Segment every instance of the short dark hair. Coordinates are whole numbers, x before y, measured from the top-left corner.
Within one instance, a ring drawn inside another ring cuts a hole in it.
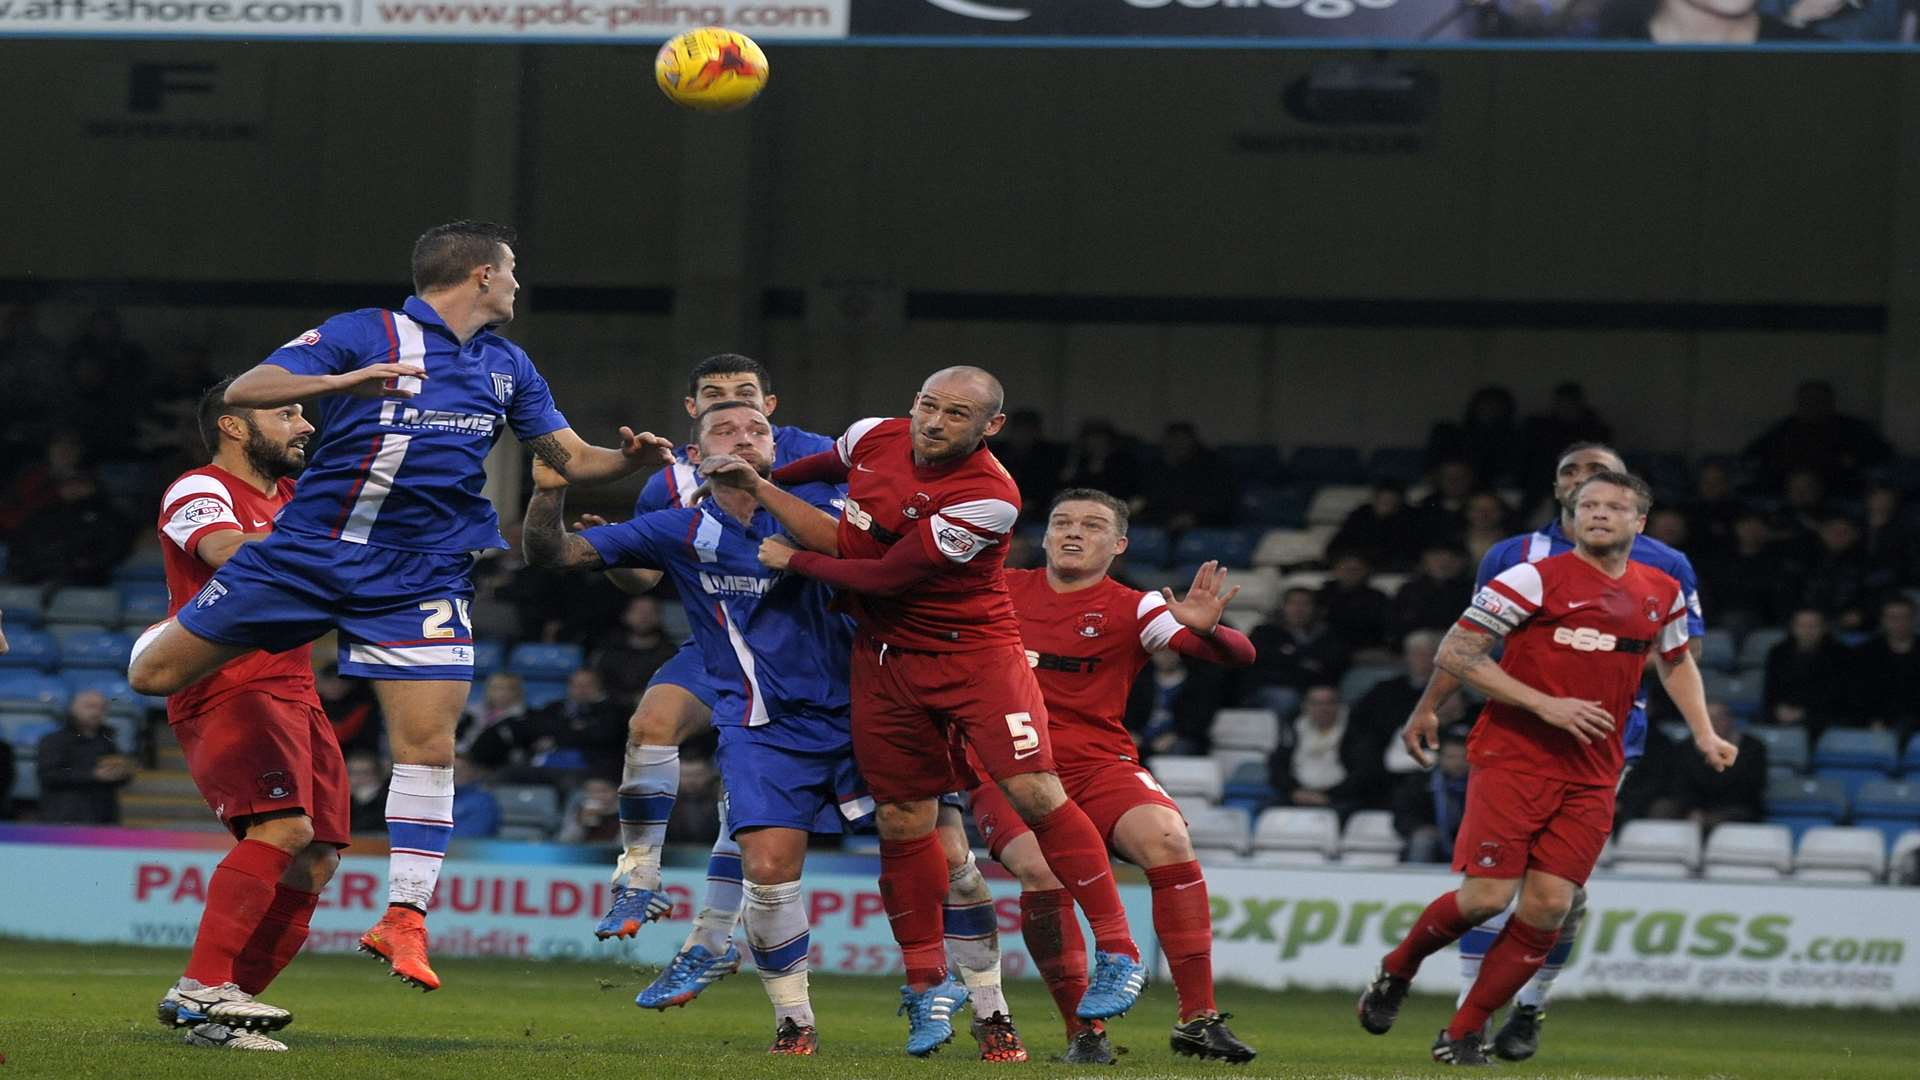
[[[1556,472],[1560,463],[1573,454],[1583,451],[1596,450],[1605,452],[1624,465],[1626,460],[1619,450],[1607,443],[1595,441],[1577,441],[1565,447],[1555,458]]]
[[[1595,474],[1584,481],[1575,490],[1576,498],[1585,487],[1595,483],[1604,483],[1626,488],[1634,493],[1640,514],[1644,516],[1650,512],[1653,501],[1652,491],[1645,481],[1629,473],[1608,471]]]
[[[1106,492],[1095,488],[1066,488],[1056,494],[1049,505],[1048,518],[1061,504],[1070,501],[1088,501],[1104,506],[1114,513],[1117,536],[1127,536],[1129,525],[1129,508],[1125,502]]]
[[[228,376],[208,388],[203,394],[197,407],[197,423],[201,438],[210,458],[217,455],[220,447],[221,433],[217,421],[223,416],[238,416],[251,422],[251,409],[228,406],[225,401],[225,393],[235,380],[235,376]]]
[[[722,374],[749,374],[755,378],[763,396],[772,392],[770,374],[764,365],[750,357],[734,353],[721,353],[705,357],[690,370],[688,382],[688,397],[697,397],[699,383],[704,378]]]
[[[745,408],[759,410],[749,402],[736,399],[730,399],[715,403],[699,411],[694,418],[691,425],[689,442],[696,445],[700,442],[703,434],[706,420],[712,414],[732,409]]]
[[[426,231],[416,240],[411,257],[411,273],[416,293],[460,284],[476,266],[496,264],[502,247],[516,242],[516,231],[508,225],[464,219],[436,226]]]

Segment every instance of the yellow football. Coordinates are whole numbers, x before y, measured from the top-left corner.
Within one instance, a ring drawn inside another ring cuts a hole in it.
[[[677,104],[700,111],[727,111],[745,106],[765,88],[769,73],[767,58],[761,48],[748,36],[722,27],[704,27],[683,32],[665,43],[656,55],[656,82],[668,98]]]

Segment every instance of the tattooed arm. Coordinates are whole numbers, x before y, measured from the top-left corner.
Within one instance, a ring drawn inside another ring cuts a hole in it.
[[[523,555],[530,565],[549,568],[590,570],[603,568],[605,564],[598,552],[580,534],[567,532],[562,525],[566,480],[542,460],[534,466],[535,489],[528,506],[522,528]]]
[[[1435,666],[1495,701],[1527,710],[1551,725],[1566,730],[1583,744],[1604,738],[1616,727],[1613,717],[1595,700],[1552,697],[1514,678],[1493,661],[1490,654],[1497,638],[1489,633],[1471,629],[1455,624],[1440,643]]]
[[[672,441],[648,432],[635,433],[628,427],[620,427],[621,445],[617,447],[599,447],[588,444],[568,426],[525,440],[525,444],[537,458],[572,483],[593,483],[617,479],[644,468],[665,466],[672,463]]]

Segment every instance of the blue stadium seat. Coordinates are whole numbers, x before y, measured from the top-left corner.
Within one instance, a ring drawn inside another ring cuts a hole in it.
[[[1739,666],[1739,658],[1737,645],[1732,635],[1721,633],[1708,633],[1703,640],[1703,649],[1700,661],[1702,668],[1730,672],[1737,670]]]
[[[134,639],[132,635],[103,630],[93,630],[63,634],[60,643],[60,660],[63,669],[101,669],[124,673],[127,668]]]
[[[1171,546],[1166,530],[1155,526],[1136,526],[1129,528],[1127,558],[1132,565],[1158,567],[1167,565],[1170,560]]]
[[[1305,528],[1309,497],[1305,490],[1295,487],[1262,485],[1244,488],[1239,498],[1240,520],[1252,525],[1280,528]]]
[[[1358,449],[1348,446],[1302,446],[1295,449],[1287,463],[1288,475],[1300,481],[1317,485],[1336,484],[1366,484],[1369,479]]]
[[[477,686],[489,676],[500,669],[506,654],[506,644],[496,640],[477,640],[474,644],[474,681]]]
[[[1184,533],[1174,547],[1172,557],[1174,565],[1194,565],[1211,560],[1218,560],[1224,567],[1251,567],[1253,554],[1261,533],[1251,529],[1217,528],[1195,528]]]
[[[4,612],[4,620],[11,641],[11,628],[16,627],[30,628],[40,626],[43,620],[45,590],[38,586],[14,585],[0,585],[0,612]]]
[[[1746,733],[1767,744],[1769,769],[1796,774],[1806,771],[1810,761],[1808,736],[1805,728],[1784,726],[1756,725],[1746,729]]]
[[[1906,747],[1901,763],[1901,774],[1911,777],[1920,776],[1920,732],[1916,732],[1910,739]]]
[[[26,629],[16,630],[9,626],[6,631],[10,648],[6,654],[0,656],[0,669],[28,669],[49,671],[58,667],[59,651],[57,639],[45,631]],[[13,612],[9,611],[5,614],[10,621]]]
[[[1368,459],[1366,469],[1370,479],[1377,481],[1384,480],[1394,481],[1406,486],[1412,486],[1421,482],[1426,475],[1426,450],[1420,447],[1381,447],[1374,450]]]
[[[1763,669],[1769,652],[1776,645],[1787,638],[1787,633],[1783,628],[1763,627],[1751,631],[1746,634],[1741,643],[1739,667],[1746,669]]]
[[[92,624],[106,626],[117,625],[120,618],[120,596],[113,588],[69,588],[61,589],[53,595],[46,608],[45,617],[48,624]]]
[[[1849,796],[1869,780],[1888,778],[1898,765],[1898,749],[1895,737],[1891,732],[1858,729],[1834,728],[1823,733],[1814,749],[1812,765],[1818,775],[1835,779],[1847,785]]]
[[[1729,673],[1706,668],[1702,672],[1708,700],[1723,702],[1742,720],[1752,720],[1759,714],[1763,698],[1764,680],[1762,671],[1750,669]]]
[[[114,579],[116,583],[153,582],[165,583],[164,557],[161,548],[154,546],[144,546],[136,551],[115,570]]]
[[[61,679],[41,672],[15,669],[0,669],[0,710],[32,711],[49,709],[63,712],[69,698],[68,688]]]
[[[560,701],[565,697],[566,685],[565,681],[542,681],[529,679],[524,682],[525,700],[529,709],[536,709]]]
[[[1879,779],[1866,782],[1858,789],[1852,804],[1853,823],[1858,826],[1880,829],[1890,846],[1903,831],[1920,827],[1920,781],[1898,781]]]
[[[18,749],[32,748],[41,738],[60,727],[60,722],[44,711],[0,711],[0,739]]]
[[[1269,773],[1265,763],[1247,762],[1235,768],[1228,778],[1223,788],[1221,806],[1248,810],[1250,818],[1254,817],[1277,800],[1277,794],[1270,784]]]
[[[1241,486],[1273,481],[1282,475],[1281,457],[1277,447],[1270,444],[1231,444],[1219,446],[1216,451],[1220,461]]]
[[[165,619],[169,605],[169,595],[165,582],[141,581],[130,581],[119,584],[122,606],[121,625],[126,629],[137,632]]]
[[[513,648],[509,661],[508,668],[529,680],[564,680],[584,664],[583,651],[579,645],[552,643],[523,643]]]
[[[1352,704],[1383,680],[1405,674],[1404,667],[1392,665],[1360,665],[1349,669],[1339,683],[1341,698],[1346,704]]]
[[[86,690],[96,690],[103,694],[110,702],[142,709],[155,702],[164,707],[164,698],[149,699],[133,692],[125,679],[123,671],[96,669],[63,670],[59,676],[71,695]]]
[[[1842,820],[1847,814],[1847,795],[1844,785],[1838,781],[1821,777],[1775,777],[1770,779],[1766,794],[1767,820],[1793,829],[1796,841],[1803,832],[1814,826],[1834,824]]]

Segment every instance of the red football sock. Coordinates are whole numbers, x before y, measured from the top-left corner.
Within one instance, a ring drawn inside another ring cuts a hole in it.
[[[1212,932],[1208,893],[1198,861],[1149,868],[1145,873],[1151,887],[1153,924],[1176,985],[1181,1022],[1217,1011],[1213,994],[1211,962]]]
[[[947,971],[944,937],[944,901],[948,888],[948,867],[936,834],[932,833],[906,842],[882,839],[880,889],[894,937],[900,946],[906,971],[906,984],[917,993],[945,981]]]
[[[1074,1014],[1088,986],[1089,972],[1085,940],[1074,912],[1072,897],[1064,888],[1041,891],[1024,891],[1020,894],[1021,928],[1026,947],[1064,1019],[1069,1039],[1089,1025]]]
[[[1132,939],[1104,843],[1086,814],[1071,800],[1029,825],[1053,874],[1072,895],[1086,915],[1098,951],[1125,954],[1138,961],[1139,951]]]
[[[1513,916],[1486,952],[1478,975],[1448,1028],[1448,1038],[1455,1039],[1482,1029],[1491,1015],[1514,996],[1542,966],[1558,938],[1560,930],[1535,928]]]
[[[246,993],[257,995],[263,992],[296,955],[309,936],[311,917],[320,895],[290,888],[283,883],[277,885],[273,901],[251,938],[233,962],[234,980]]]
[[[235,981],[233,971],[235,958],[250,940],[273,901],[277,881],[291,861],[291,854],[259,841],[248,839],[240,841],[218,864],[209,882],[205,907],[185,975],[209,987]]]
[[[1476,924],[1461,915],[1455,892],[1449,892],[1436,899],[1425,910],[1400,944],[1384,958],[1382,965],[1387,973],[1410,980],[1426,957],[1456,941]]]

